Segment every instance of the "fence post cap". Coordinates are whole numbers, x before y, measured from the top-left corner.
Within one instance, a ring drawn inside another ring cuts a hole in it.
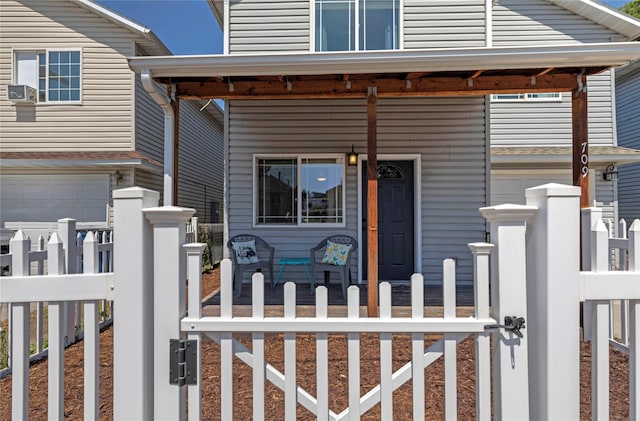
[[[525,195],[527,198],[532,197],[579,197],[581,194],[581,190],[579,187],[555,183],[550,183],[526,189],[525,191]]]
[[[489,254],[494,247],[495,247],[494,244],[482,242],[477,242],[473,243],[469,243],[467,244],[469,248],[473,254]]]
[[[157,207],[147,208],[142,210],[145,216],[152,224],[172,223],[176,222],[179,223],[187,223],[196,211],[194,208],[185,208],[173,206],[161,206]]]
[[[529,220],[537,214],[538,208],[534,206],[511,204],[503,204],[495,206],[485,207],[479,209],[484,218],[491,222],[492,221],[512,221],[512,222]]]
[[[204,250],[207,244],[203,243],[187,243],[189,244],[184,244],[182,247],[186,250],[187,254],[201,254]]]
[[[113,191],[113,199],[152,199],[159,200],[160,194],[157,192],[149,189],[138,187],[127,187],[129,188],[118,189]]]

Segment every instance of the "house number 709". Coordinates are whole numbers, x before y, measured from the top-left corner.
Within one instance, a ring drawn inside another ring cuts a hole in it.
[[[582,165],[581,170],[582,176],[585,177],[588,175],[589,169],[587,163],[588,165],[589,158],[587,153],[586,152],[588,143],[586,142],[582,142],[581,145],[582,147],[581,152],[580,161]]]

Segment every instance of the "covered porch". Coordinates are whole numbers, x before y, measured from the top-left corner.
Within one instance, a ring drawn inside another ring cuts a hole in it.
[[[281,100],[360,100],[366,117],[366,147],[360,149],[362,173],[356,173],[361,185],[356,207],[351,199],[350,209],[361,207],[365,222],[352,210],[353,215],[341,227],[333,228],[335,232],[354,232],[359,236],[362,253],[358,257],[359,278],[367,282],[368,315],[377,315],[379,254],[379,174],[378,162],[381,158],[379,147],[379,100],[409,101],[413,98],[438,97],[447,102],[452,98],[478,98],[490,94],[545,92],[572,92],[572,141],[573,183],[582,189],[581,205],[586,208],[591,202],[589,195],[589,154],[587,104],[587,76],[599,73],[611,67],[625,64],[640,55],[640,46],[634,43],[613,43],[539,47],[517,47],[390,51],[351,53],[282,54],[252,56],[140,57],[130,58],[130,66],[146,78],[166,85],[168,89],[164,104],[165,114],[165,205],[173,204],[174,147],[177,142],[177,120],[172,112],[180,99],[229,99],[225,112],[225,163],[225,238],[229,238],[232,231],[257,229],[255,222],[238,227],[229,221],[229,198],[234,194],[228,180],[234,169],[230,161],[229,104],[239,101],[265,101],[266,106]],[[426,236],[421,230],[423,213],[421,187],[424,177],[416,177],[414,224],[414,272],[424,272],[422,254]],[[490,185],[487,175],[489,157],[484,153],[484,171],[469,177],[482,179],[485,197]],[[345,138],[337,149],[346,154],[355,142]],[[485,133],[484,137],[485,149],[489,142]],[[471,238],[465,242],[484,240]],[[366,270],[366,279],[361,275]]]

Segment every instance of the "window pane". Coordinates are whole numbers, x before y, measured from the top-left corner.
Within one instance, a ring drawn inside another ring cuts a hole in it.
[[[70,93],[71,95],[70,100],[75,101],[79,101],[80,99],[80,94],[79,90],[75,89],[73,91],[72,89]]]
[[[70,59],[72,64],[79,64],[80,62],[80,52],[78,51],[74,51],[72,52],[71,53],[71,57]]]
[[[559,99],[560,97],[560,93],[555,92],[557,93],[528,93],[527,95],[528,99],[535,99],[548,100]]]
[[[289,159],[258,159],[257,218],[257,223],[261,224],[297,224],[297,159],[291,158]]]
[[[355,49],[355,9],[354,0],[316,0],[316,51],[347,51]]]
[[[80,81],[79,77],[72,77],[71,79],[70,77],[71,87],[72,88],[74,88],[79,89],[80,85]]]
[[[37,69],[36,54],[35,52],[18,52],[15,54],[16,78],[15,83],[19,85],[27,85],[35,88],[37,79],[36,73]]]
[[[343,223],[343,208],[342,204],[343,200],[343,174],[344,166],[341,160],[331,159],[303,159],[301,168],[302,174],[302,223]]]
[[[398,49],[398,42],[399,0],[361,0],[360,5],[360,50],[375,50]]]
[[[63,101],[67,101],[70,99],[69,96],[69,91],[67,90],[61,90],[60,93],[60,100]]]
[[[58,93],[58,91],[54,90],[50,90],[49,93],[49,101],[55,101],[59,100]]]

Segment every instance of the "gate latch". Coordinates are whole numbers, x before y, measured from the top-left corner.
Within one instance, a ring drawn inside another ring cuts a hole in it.
[[[503,325],[497,324],[485,325],[485,330],[490,329],[498,329],[502,328],[513,333],[520,338],[523,338],[523,334],[520,330],[525,328],[525,320],[523,317],[511,316],[505,316],[504,323]]]
[[[197,340],[170,339],[170,367],[169,380],[170,384],[175,384],[179,386],[188,385],[196,385],[198,377],[197,356]]]

